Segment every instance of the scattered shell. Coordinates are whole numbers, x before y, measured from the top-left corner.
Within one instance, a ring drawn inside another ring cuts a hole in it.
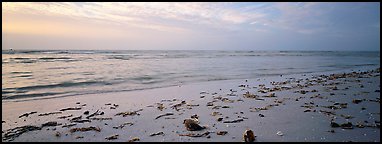
[[[276,134],[280,136],[283,136],[283,133],[280,131],[279,130]]]

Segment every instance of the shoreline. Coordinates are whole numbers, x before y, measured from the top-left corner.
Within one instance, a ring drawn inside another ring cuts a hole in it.
[[[184,85],[134,91],[94,94],[43,99],[12,102],[3,102],[2,119],[3,141],[9,141],[13,139],[4,139],[9,129],[24,125],[42,126],[40,130],[26,132],[16,137],[13,141],[127,141],[139,137],[140,141],[242,141],[243,132],[247,129],[253,130],[257,141],[380,141],[380,128],[375,128],[380,120],[379,112],[380,102],[373,102],[379,101],[380,93],[375,91],[380,89],[379,70],[377,72],[361,74],[364,78],[353,77],[333,79],[322,83],[329,84],[323,86],[319,83],[306,87],[297,87],[289,89],[292,83],[296,86],[295,81],[313,83],[311,76],[317,74],[298,74],[281,76],[274,76],[243,80],[229,80],[194,83]],[[190,118],[193,114],[197,114],[200,125],[208,127],[200,131],[188,131],[183,124],[183,120]],[[331,128],[330,119],[334,119],[336,123],[342,124],[350,120],[353,124],[353,129]],[[98,127],[101,131],[70,132],[71,128],[92,127]],[[356,122],[372,118],[369,123],[370,127],[358,128]],[[350,115],[355,118],[344,119],[340,113],[324,115],[330,110],[334,112],[340,111],[343,115]],[[82,120],[88,120],[91,122],[70,122],[71,118],[82,116]],[[278,83],[270,83],[274,81],[287,83],[285,88],[280,87],[271,92],[269,88],[285,85]],[[257,95],[259,100],[242,96],[247,93]],[[347,103],[347,108],[338,108],[334,102],[341,103]],[[81,108],[78,110],[59,111],[64,108]],[[255,112],[254,109],[269,106],[268,109]],[[201,137],[180,136],[192,133]],[[355,99],[361,99],[359,105],[351,102]],[[131,112],[124,116],[116,115],[122,112]],[[18,117],[29,112],[37,112],[26,116]],[[84,118],[96,112],[95,116],[88,119]],[[42,125],[48,122],[57,122],[47,126]],[[62,127],[72,123],[76,123],[71,127]],[[104,115],[98,115],[97,110],[102,111]],[[57,119],[63,116],[71,116],[63,119]],[[207,106],[208,102],[212,102],[212,106]],[[331,106],[329,110],[322,106]],[[266,93],[257,92],[265,89]],[[83,114],[87,110],[91,114]],[[302,89],[309,92],[297,91]],[[362,99],[375,100],[373,101],[366,101]],[[334,90],[333,85],[339,87]],[[161,111],[158,106],[164,107]],[[310,111],[303,107],[304,104]],[[274,97],[269,93],[275,93]],[[216,120],[222,118],[221,122]],[[161,114],[165,115],[157,118]],[[56,136],[58,132],[60,136]]]

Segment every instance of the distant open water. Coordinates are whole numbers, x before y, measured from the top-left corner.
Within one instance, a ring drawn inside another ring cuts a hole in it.
[[[317,51],[158,51],[144,50],[140,51],[129,50],[125,51],[17,51],[11,54],[7,51],[2,51],[2,100],[20,99],[27,98],[40,98],[46,96],[62,96],[121,91],[138,90],[170,86],[207,81],[211,81],[237,79],[248,79],[274,75],[281,75],[348,70],[370,69],[380,67],[380,56],[379,52],[339,52]]]

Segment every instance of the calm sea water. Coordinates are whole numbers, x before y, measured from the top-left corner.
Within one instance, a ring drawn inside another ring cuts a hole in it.
[[[132,51],[127,51],[18,51],[10,55],[8,51],[2,51],[2,100],[29,98],[39,98],[49,96],[62,96],[109,92],[136,90],[170,86],[197,82],[222,80],[259,78],[264,76],[322,72],[343,70],[364,69],[380,67],[380,56],[379,52],[330,52],[288,51]]]

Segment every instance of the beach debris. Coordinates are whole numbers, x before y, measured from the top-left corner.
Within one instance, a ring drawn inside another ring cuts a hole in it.
[[[19,116],[19,118],[26,117],[30,116],[29,115],[37,113],[37,111],[32,111],[34,112],[25,113]]]
[[[11,129],[6,130],[4,135],[2,136],[2,140],[7,141],[12,141],[19,136],[24,133],[30,131],[41,130],[41,127],[29,125],[25,125],[27,126],[16,127]]]
[[[356,104],[360,103],[361,102],[363,101],[359,99],[353,99],[352,102]]]
[[[98,115],[102,115],[102,112],[98,110],[97,111],[87,116],[86,115],[86,119],[90,119],[88,118]]]
[[[80,104],[80,102],[76,102],[76,104]]]
[[[76,136],[76,139],[80,139],[84,138],[84,136]]]
[[[56,137],[60,137],[61,135],[61,133],[57,131],[56,130],[55,135]]]
[[[161,103],[157,103],[158,106],[157,107],[161,112],[165,107],[163,106],[165,105]]]
[[[131,142],[140,141],[140,138],[139,137],[135,137],[131,139],[127,142]]]
[[[167,113],[159,115],[154,119],[156,119],[160,118],[160,117],[173,115],[175,114],[171,112],[167,112]]]
[[[226,106],[222,106],[222,108],[230,108],[230,106],[224,105]]]
[[[121,128],[121,129],[127,125],[131,126],[134,124],[131,122],[126,122],[118,126],[114,126],[113,128],[117,129]]]
[[[264,117],[264,115],[263,114],[259,114],[260,117]]]
[[[262,110],[268,110],[268,107],[262,107],[258,108],[256,107],[252,107],[251,109],[250,107],[250,112],[258,112]]]
[[[104,139],[111,140],[118,139],[119,134],[118,136],[118,134],[114,134],[114,135],[107,137]]]
[[[276,93],[271,93],[269,94],[262,97],[276,97],[275,94]]]
[[[66,118],[74,116],[71,114],[70,115],[62,116],[58,117],[58,119],[65,119]]]
[[[72,120],[71,122],[81,123],[88,122],[92,122],[90,120],[86,119],[80,119],[76,120]]]
[[[107,105],[111,105],[111,103],[106,103],[108,104],[104,104]]]
[[[56,114],[61,114],[63,112],[51,112],[47,113],[43,113],[38,115],[39,116],[44,116]]]
[[[347,129],[353,129],[353,126],[351,122],[346,122],[348,123],[344,123],[340,125],[342,127],[340,128]]]
[[[224,135],[228,133],[227,131],[219,131],[215,134],[220,135]]]
[[[98,127],[91,126],[89,127],[75,128],[70,129],[70,132],[73,133],[79,131],[83,132],[86,131],[95,131],[99,132],[102,130]]]
[[[211,133],[208,131],[205,132],[200,134],[201,133],[191,133],[183,134],[179,134],[179,136],[183,136],[194,137],[204,137],[209,135]]]
[[[99,121],[108,120],[112,120],[112,118],[91,118],[91,120],[101,120]]]
[[[191,118],[196,119],[200,118],[199,117],[197,114],[193,114],[192,116],[191,114]]]
[[[228,120],[222,122],[224,123],[237,123],[243,121],[245,119],[240,118],[239,119],[233,120]]]
[[[342,114],[340,116],[345,118],[346,119],[350,119],[354,118],[354,117],[350,115],[346,115]]]
[[[249,129],[247,129],[243,134],[243,138],[244,142],[251,142],[255,141],[255,136],[253,131]]]
[[[70,107],[68,108],[64,108],[59,111],[75,110],[81,110],[81,107]]]
[[[364,128],[366,126],[361,122],[357,122],[355,126],[359,128]]]
[[[333,121],[332,120],[330,124],[332,126],[330,127],[336,128],[334,127],[339,127],[341,126],[337,123]]]
[[[87,115],[91,112],[87,111],[86,111],[82,114]]]
[[[311,109],[307,109],[305,110],[303,111],[305,112],[311,112]]]
[[[212,116],[221,115],[223,115],[219,112],[215,111],[211,113]]]
[[[276,135],[277,134],[279,136],[283,136],[283,133],[281,131],[277,131]]]
[[[185,119],[183,122],[183,123],[188,131],[196,131],[201,130],[206,128],[207,127],[201,126],[197,123],[199,122],[194,119]]]
[[[213,106],[213,102],[207,102],[206,106]]]
[[[171,108],[177,110],[175,111],[179,111],[178,107],[183,106],[181,105],[186,104],[186,101],[183,100],[181,103],[176,104],[172,106],[171,107]]]
[[[163,133],[165,132],[162,131],[158,132],[150,134],[150,136],[163,135],[165,134]]]
[[[43,124],[42,124],[41,128],[51,126],[56,126],[61,125],[63,124],[53,121],[49,122],[47,122]]]
[[[335,113],[331,111],[319,110],[319,112],[326,114],[328,116],[333,115],[337,115]]]
[[[67,127],[69,128],[70,127],[77,125],[76,123],[67,124],[65,123],[66,124],[62,126],[62,128]]]
[[[133,111],[121,112],[116,114],[115,116],[122,115],[124,117],[128,116],[129,114],[129,116],[140,115],[138,112],[144,110],[142,109],[138,109],[140,110]]]
[[[334,133],[336,132],[332,129],[330,130],[326,131],[328,132]]]

